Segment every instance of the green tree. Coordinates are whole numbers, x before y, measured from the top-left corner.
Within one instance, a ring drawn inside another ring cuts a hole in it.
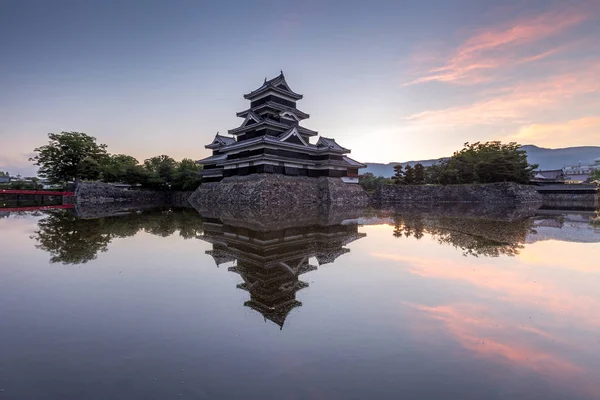
[[[527,160],[527,155],[520,145],[513,142],[506,144],[496,141],[482,143],[478,142],[472,144],[466,143],[463,149],[454,153],[452,157],[426,169],[426,178],[428,183],[449,184],[460,184],[506,182],[528,183],[537,165],[530,165]]]
[[[125,177],[129,168],[140,166],[137,159],[131,156],[123,154],[111,154],[110,156],[106,157],[102,165],[102,180],[105,182],[113,182],[124,183]],[[140,181],[135,183],[141,183]]]
[[[424,166],[420,163],[416,163],[414,167],[415,184],[424,184],[425,182],[425,170]]]
[[[383,177],[383,176],[376,177],[371,173],[364,173],[359,176],[359,184],[367,191],[375,191],[380,185],[393,183],[392,179]]]
[[[121,180],[124,183],[132,185],[138,185],[147,186],[148,182],[149,175],[147,171],[140,165],[136,165],[134,166],[130,165],[126,167],[126,168],[123,176]]]
[[[199,174],[201,167],[194,161],[187,158],[178,163],[173,175],[172,182],[172,189],[177,190],[194,190],[201,184],[201,178]]]
[[[590,181],[600,181],[600,169],[593,171],[590,177]]]
[[[400,164],[394,166],[394,174],[393,179],[395,184],[403,184],[405,183],[404,178],[405,178],[403,168],[404,167]]]
[[[174,173],[178,163],[172,158],[166,155],[160,155],[144,160],[144,168],[148,174],[147,186],[154,189],[169,189],[171,186]]]
[[[101,173],[101,168],[99,163],[95,159],[88,157],[81,161],[78,167],[79,173],[79,177],[82,179],[91,180],[95,180],[99,178]]]
[[[9,176],[9,173],[8,172],[0,171],[0,177],[5,177]]]
[[[404,183],[408,185],[414,184],[415,182],[415,172],[413,167],[409,164],[408,163],[405,167],[404,176]]]
[[[38,155],[29,159],[35,164],[33,165],[39,166],[38,174],[54,183],[63,183],[72,180],[78,182],[82,177],[82,168],[90,166],[81,162],[87,159],[93,160],[99,163],[106,157],[106,144],[96,144],[96,138],[80,132],[63,132],[59,133],[48,133],[49,143],[34,150]]]

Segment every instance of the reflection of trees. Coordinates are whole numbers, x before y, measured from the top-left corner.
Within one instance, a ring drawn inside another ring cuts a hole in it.
[[[102,226],[101,220],[79,220],[70,213],[64,212],[49,213],[47,217],[38,221],[38,229],[33,236],[38,243],[36,247],[49,252],[52,256],[50,261],[53,263],[60,262],[67,264],[76,264],[83,263],[96,258],[98,252],[105,252],[111,239],[110,234],[106,233]]]
[[[600,211],[598,212],[596,212],[595,216],[591,218],[591,220],[590,222],[592,226],[596,228],[596,227],[600,228]]]
[[[465,255],[495,257],[502,255],[515,256],[523,247],[528,233],[533,232],[533,220],[525,219],[514,221],[505,221],[470,218],[441,217],[417,215],[394,215],[394,237],[414,237],[419,240],[425,233],[432,236],[441,244],[450,244],[462,250]]]
[[[56,212],[51,212],[38,222],[38,229],[32,237],[39,243],[35,247],[51,253],[51,263],[78,264],[85,263],[96,258],[99,252],[106,252],[108,244],[115,238],[124,238],[132,236],[141,230],[164,238],[178,232],[181,237],[185,239],[198,237],[201,233],[202,219],[195,210],[165,210],[138,212],[134,212],[123,215],[92,219],[79,219],[66,209]]]

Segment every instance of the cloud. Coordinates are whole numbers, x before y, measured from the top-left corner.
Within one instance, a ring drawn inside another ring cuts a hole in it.
[[[480,100],[466,105],[436,110],[429,110],[409,116],[407,120],[413,124],[427,128],[445,128],[468,127],[480,125],[516,124],[523,125],[531,125],[536,114],[542,114],[542,117],[548,117],[544,113],[551,110],[564,110],[567,105],[573,105],[573,101],[585,95],[596,93],[600,91],[600,60],[592,60],[585,63],[580,63],[577,67],[571,66],[569,71],[557,73],[537,81],[523,80],[506,87],[484,91],[480,96]],[[588,101],[600,102],[599,99],[592,99]]]
[[[477,84],[492,81],[493,73],[499,70],[505,70],[524,64],[539,61],[565,50],[568,46],[545,43],[546,40],[557,36],[591,18],[589,13],[577,8],[571,7],[564,9],[555,9],[536,16],[522,18],[497,26],[480,30],[468,38],[448,56],[434,63],[428,62],[418,65],[419,72],[417,77],[404,84],[409,85],[435,81],[462,84]],[[431,57],[417,56],[413,59],[427,60]]]
[[[525,143],[534,143],[545,146],[552,147],[560,147],[578,145],[588,145],[600,143],[600,117],[593,117],[591,116],[557,123],[545,123],[531,124],[523,126],[514,134],[508,137],[507,140]]]

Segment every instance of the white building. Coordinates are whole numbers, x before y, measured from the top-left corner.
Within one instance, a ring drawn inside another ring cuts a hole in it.
[[[570,183],[581,183],[587,181],[595,170],[600,170],[600,157],[594,160],[596,161],[593,164],[585,165],[580,164],[575,166],[568,166],[563,169],[565,180]]]

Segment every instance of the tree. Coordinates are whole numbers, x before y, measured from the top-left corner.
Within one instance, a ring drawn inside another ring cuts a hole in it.
[[[147,186],[149,176],[147,171],[140,165],[136,165],[134,166],[130,165],[126,167],[126,168],[122,177],[120,181],[127,184],[134,185],[138,185]]]
[[[363,174],[359,175],[359,184],[367,191],[375,191],[380,185],[393,183],[392,179],[381,176],[376,177],[371,173],[368,172]]]
[[[401,164],[394,166],[394,174],[393,179],[395,184],[404,184],[404,173],[403,168]]]
[[[413,183],[421,185],[425,183],[425,170],[424,166],[420,163],[416,163],[414,167],[414,173],[415,179],[414,177],[415,182]]]
[[[201,184],[201,178],[199,174],[201,168],[195,161],[186,158],[177,164],[172,180],[172,189],[177,190],[195,190]]]
[[[99,163],[95,159],[88,157],[81,161],[78,167],[79,172],[79,176],[81,179],[94,180],[99,179],[101,172],[101,168]]]
[[[48,133],[49,143],[34,150],[38,155],[29,159],[35,164],[33,165],[39,166],[38,174],[54,183],[63,183],[72,180],[78,182],[82,177],[82,168],[89,168],[89,162],[81,163],[87,159],[100,163],[106,156],[106,144],[96,144],[96,138],[80,132],[62,132],[60,133]]]
[[[0,177],[8,177],[9,175],[9,173],[8,172],[0,171]]]
[[[520,145],[513,142],[506,144],[496,141],[482,143],[478,142],[472,144],[466,143],[463,149],[454,153],[452,157],[426,169],[426,179],[428,183],[447,184],[460,184],[506,182],[528,183],[537,165],[530,165],[527,160],[527,155]]]
[[[409,164],[407,164],[405,168],[404,177],[404,183],[408,185],[414,184],[415,182],[415,172],[413,167]]]
[[[593,171],[590,177],[590,181],[594,182],[595,181],[600,181],[600,169],[598,169]]]
[[[128,168],[139,166],[139,163],[137,159],[131,156],[123,154],[111,154],[110,156],[106,157],[102,165],[101,172],[102,170],[102,180],[105,182],[114,182],[125,183],[124,181]],[[140,181],[135,183],[141,183]]]
[[[153,189],[160,189],[162,190],[171,188],[173,175],[177,166],[177,161],[166,155],[161,155],[144,160],[144,168],[148,174],[147,186]]]

